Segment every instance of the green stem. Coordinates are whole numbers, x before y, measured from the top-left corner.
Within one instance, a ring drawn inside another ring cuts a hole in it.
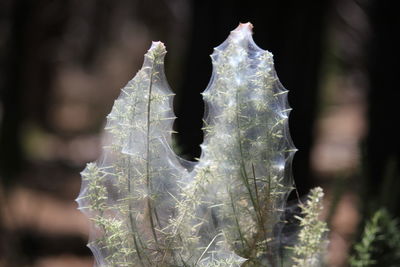
[[[256,180],[255,170],[254,165],[255,164],[251,163],[252,169],[253,178],[255,190],[257,206],[258,206],[258,211],[261,224],[262,230],[264,234],[264,238],[266,238],[266,232],[264,224],[263,215],[262,217],[260,202],[259,197],[258,188]]]
[[[237,132],[240,157],[241,177],[250,197],[250,199],[254,208],[256,215],[257,220],[260,224],[261,223],[261,219],[259,216],[258,211],[257,213],[258,208],[254,199],[250,186],[245,163],[244,159],[244,155],[242,147],[241,139],[242,139],[240,131],[240,122],[239,115],[240,111],[239,106],[239,93],[237,89],[236,94],[236,120],[237,128],[236,126]]]
[[[153,81],[154,67],[154,61],[153,61],[151,69],[150,78],[149,88],[148,92],[147,115],[147,123],[146,146],[146,184],[148,196],[147,199],[147,204],[150,225],[154,240],[158,246],[158,241],[155,229],[155,227],[153,215],[153,210],[151,202],[151,197],[150,197],[152,190],[151,186],[150,171],[150,122],[151,112],[152,90]]]
[[[234,214],[236,226],[240,237],[243,248],[244,250],[245,246],[244,242],[249,246],[248,242],[244,237],[241,230],[238,218],[237,219],[237,214],[231,190],[228,189],[230,197],[231,202],[231,206]]]
[[[136,224],[134,219],[132,215],[132,206],[131,201],[132,200],[128,199],[129,203],[128,206],[129,212],[129,217],[131,226],[131,230],[132,238],[134,242],[135,249],[137,253],[141,266],[145,266],[142,258],[141,251],[139,246],[139,242],[142,248],[144,248],[142,241],[137,230]],[[132,191],[131,186],[131,170],[130,166],[131,162],[129,157],[128,164],[128,172],[127,183],[129,195],[131,195]],[[148,262],[150,263],[150,262],[149,258],[145,255]]]

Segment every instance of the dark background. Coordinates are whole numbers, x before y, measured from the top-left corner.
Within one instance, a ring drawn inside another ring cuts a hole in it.
[[[273,52],[278,76],[285,87],[290,90],[289,101],[293,109],[290,119],[290,127],[293,140],[299,151],[294,158],[293,169],[298,190],[302,196],[313,186],[322,185],[327,192],[326,217],[331,227],[330,264],[344,267],[349,248],[357,233],[357,224],[375,208],[385,205],[393,215],[399,216],[399,179],[400,143],[398,102],[400,98],[399,87],[399,18],[394,7],[395,1],[361,0],[280,1],[276,0],[257,1],[133,0],[108,1],[92,0],[1,0],[0,5],[0,266],[92,266],[92,256],[87,247],[88,222],[77,210],[74,202],[80,187],[80,172],[87,162],[95,160],[100,152],[99,134],[119,90],[137,71],[152,40],[161,40],[167,45],[166,72],[171,86],[176,93],[175,103],[176,151],[185,158],[192,159],[199,156],[202,131],[203,102],[199,93],[205,89],[210,78],[212,48],[222,43],[239,22],[252,22],[254,26],[254,39],[259,46]]]

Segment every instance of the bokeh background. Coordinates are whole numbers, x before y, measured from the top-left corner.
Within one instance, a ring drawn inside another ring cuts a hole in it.
[[[86,246],[89,228],[88,220],[77,210],[76,198],[80,188],[80,172],[86,163],[96,159],[100,152],[100,134],[112,105],[120,90],[139,69],[152,40],[161,40],[167,45],[166,71],[169,82],[176,94],[174,106],[177,117],[174,127],[179,133],[174,136],[176,153],[188,159],[199,157],[202,138],[203,103],[199,93],[205,89],[210,78],[212,48],[222,43],[239,22],[252,22],[254,26],[254,39],[259,46],[273,52],[277,72],[284,86],[290,90],[289,100],[293,110],[290,119],[291,134],[299,151],[294,158],[293,169],[298,191],[304,196],[312,186],[319,185],[326,190],[325,217],[331,227],[328,266],[345,266],[352,244],[370,211],[384,205],[394,217],[400,215],[400,186],[399,165],[400,159],[399,104],[399,16],[394,1],[358,0],[281,1],[277,0],[252,1],[170,0],[0,0],[0,266],[62,267],[67,266],[87,267],[93,265],[92,254]]]

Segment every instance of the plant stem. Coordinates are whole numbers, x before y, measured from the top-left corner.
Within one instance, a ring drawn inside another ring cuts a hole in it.
[[[151,112],[152,90],[153,80],[154,66],[154,60],[153,60],[151,69],[149,87],[148,92],[147,115],[147,123],[146,146],[146,179],[147,195],[148,193],[147,200],[147,204],[150,225],[154,240],[158,246],[158,241],[157,236],[155,230],[153,215],[152,214],[153,210],[151,202],[151,197],[150,197],[152,190],[151,186],[150,169],[150,122]]]

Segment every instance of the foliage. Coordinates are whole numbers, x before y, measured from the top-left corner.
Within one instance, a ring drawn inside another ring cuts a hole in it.
[[[322,210],[322,205],[323,191],[319,186],[310,191],[307,202],[304,204],[299,204],[304,217],[295,216],[300,222],[301,229],[298,235],[298,243],[293,248],[293,256],[292,256],[294,263],[293,267],[301,267],[305,266],[312,267],[321,265],[321,256],[325,249],[327,244],[325,236],[328,230],[326,222],[319,220],[320,213]]]
[[[195,163],[184,162],[170,149],[173,117],[172,107],[173,95],[166,81],[163,66],[165,47],[161,42],[154,42],[147,54],[142,68],[132,80],[126,85],[108,117],[102,157],[96,163],[90,163],[82,173],[83,183],[78,201],[80,208],[93,222],[90,245],[99,266],[203,266],[241,266],[244,261],[246,266],[278,266],[283,263],[279,252],[281,247],[277,225],[281,220],[287,196],[293,187],[291,172],[291,161],[295,151],[288,129],[288,118],[290,110],[287,101],[287,90],[280,84],[273,66],[272,54],[257,47],[251,37],[251,24],[242,24],[234,30],[225,42],[215,49],[211,57],[214,69],[209,86],[203,94],[208,110],[205,120],[205,137],[199,162]]]
[[[400,229],[398,220],[392,218],[386,209],[381,208],[375,212],[370,220],[366,223],[360,242],[354,245],[354,253],[350,259],[350,265],[356,267],[381,266],[400,266]]]

